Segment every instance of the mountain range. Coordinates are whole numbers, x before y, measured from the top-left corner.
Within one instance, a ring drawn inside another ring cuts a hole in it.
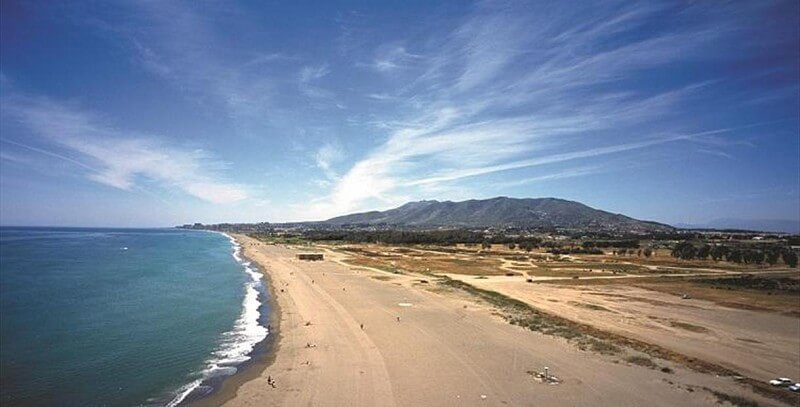
[[[593,208],[578,202],[555,198],[528,198],[524,199],[503,197],[489,199],[460,201],[462,202],[426,200],[407,203],[394,209],[351,214],[330,219],[323,223],[334,226],[356,225],[361,226],[440,227],[482,227],[559,228],[604,231],[645,232],[665,232],[675,230],[672,226],[655,222],[639,220],[620,214],[616,214]]]

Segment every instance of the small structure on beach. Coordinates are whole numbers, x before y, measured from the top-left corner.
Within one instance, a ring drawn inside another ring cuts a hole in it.
[[[321,253],[298,253],[296,257],[299,260],[315,261],[319,261],[323,260],[323,254]]]

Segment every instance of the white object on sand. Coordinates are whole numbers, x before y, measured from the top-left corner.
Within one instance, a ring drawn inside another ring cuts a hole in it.
[[[398,303],[398,306],[405,307],[411,307],[414,305],[410,303]]]

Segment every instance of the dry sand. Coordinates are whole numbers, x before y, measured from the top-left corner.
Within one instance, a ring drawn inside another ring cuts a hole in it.
[[[330,259],[337,256],[327,251],[325,262],[307,262],[295,260],[296,250],[262,243],[243,236],[236,236],[248,258],[258,263],[269,275],[280,311],[280,328],[273,357],[257,378],[243,383],[225,404],[231,406],[392,406],[507,405],[632,406],[717,405],[716,397],[701,388],[705,386],[730,394],[742,394],[767,406],[776,404],[752,394],[729,378],[719,378],[694,372],[675,366],[673,374],[624,363],[609,357],[581,351],[563,340],[535,333],[506,323],[486,306],[452,293],[438,293],[415,277],[346,266]],[[558,385],[548,385],[536,382],[527,371],[541,371],[545,365],[564,382]],[[275,379],[275,387],[268,384],[268,377]]]
[[[680,353],[718,364],[758,380],[767,381],[776,377],[800,378],[800,318],[767,312],[729,308],[707,301],[692,299],[682,299],[678,296],[624,285],[559,286],[552,284],[530,284],[519,278],[496,278],[476,279],[465,276],[449,275],[479,287],[499,292],[523,301],[535,307],[575,321],[589,324],[601,329],[662,346]]]

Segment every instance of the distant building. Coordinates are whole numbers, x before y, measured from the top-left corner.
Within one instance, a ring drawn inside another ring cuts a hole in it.
[[[323,260],[323,254],[321,253],[298,253],[296,257],[297,257],[298,260],[302,260],[313,261]]]

